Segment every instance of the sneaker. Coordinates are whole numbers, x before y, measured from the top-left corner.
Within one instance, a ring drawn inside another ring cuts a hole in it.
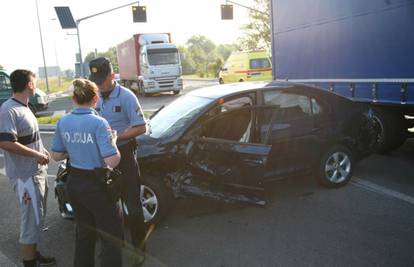
[[[40,252],[37,252],[36,258],[38,263],[39,263],[39,266],[50,266],[56,264],[56,259],[53,257],[47,257],[40,254]]]

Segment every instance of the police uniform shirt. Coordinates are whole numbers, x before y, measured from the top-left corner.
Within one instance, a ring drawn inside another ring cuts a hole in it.
[[[8,141],[17,142],[32,149],[43,153],[44,149],[40,136],[37,119],[27,105],[13,98],[10,98],[0,106],[0,141]],[[28,179],[36,174],[45,167],[40,166],[34,158],[20,155],[6,151],[4,151],[6,173],[12,182],[18,179]]]
[[[116,146],[113,140],[110,127],[107,121],[103,118],[98,116],[95,110],[91,108],[76,108],[72,113],[65,116],[58,122],[53,140],[52,151],[63,153],[68,153],[72,167],[87,170],[92,170],[96,168],[100,168],[105,166],[103,159],[117,154]]]
[[[107,99],[103,100],[101,96],[98,102],[96,108],[100,116],[104,117],[109,123],[112,129],[116,130],[118,134],[123,133],[127,128],[140,126],[146,124],[144,119],[142,110],[138,100],[136,96],[128,89],[117,84]],[[127,143],[129,141],[125,140],[117,143],[118,145],[122,145]]]

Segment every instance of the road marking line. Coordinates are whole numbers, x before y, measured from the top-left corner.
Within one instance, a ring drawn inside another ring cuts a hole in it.
[[[374,192],[391,197],[407,202],[413,205],[414,205],[414,197],[409,196],[405,194],[389,189],[386,188],[373,183],[366,180],[361,179],[357,177],[353,177],[351,181],[351,184],[365,189]]]
[[[4,167],[0,168],[0,174],[4,176],[6,176],[5,168],[5,164],[3,161],[3,166]],[[4,161],[4,154],[2,153],[0,153],[0,159],[1,157]]]

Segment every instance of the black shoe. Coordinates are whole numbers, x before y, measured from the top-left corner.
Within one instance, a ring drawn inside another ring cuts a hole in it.
[[[40,254],[40,252],[37,252],[36,259],[39,265],[42,266],[50,266],[56,264],[56,259],[53,257],[47,257]]]

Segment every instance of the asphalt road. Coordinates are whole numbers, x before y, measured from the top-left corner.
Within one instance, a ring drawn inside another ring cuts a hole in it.
[[[157,227],[147,244],[148,258],[144,266],[215,266],[219,267],[240,266],[414,266],[414,255],[412,251],[414,236],[414,146],[414,140],[409,140],[401,148],[389,155],[373,155],[358,164],[351,184],[339,189],[326,189],[319,187],[313,177],[299,177],[277,182],[267,185],[267,205],[263,207],[230,204],[204,199],[195,198],[178,200],[166,220]],[[18,224],[16,197],[10,188],[6,177],[0,173],[0,237],[0,266],[12,266],[19,261]],[[45,253],[57,257],[60,266],[72,266],[74,246],[74,225],[72,221],[61,219],[51,190],[48,201],[48,214],[46,218],[48,229],[44,233],[40,248]],[[49,169],[51,187],[57,167],[56,163],[51,163]],[[52,134],[41,134],[46,146],[50,145]],[[0,172],[3,172],[4,160],[0,155]],[[125,252],[126,266],[129,266],[129,254]]]
[[[157,110],[160,106],[165,105],[172,101],[181,95],[196,89],[207,86],[217,85],[219,83],[214,80],[184,80],[184,88],[180,95],[174,95],[171,93],[162,93],[147,97],[139,96],[139,100],[141,105],[144,110]],[[48,110],[44,113],[53,112],[62,112],[60,111],[69,112],[72,108],[72,102],[70,98],[66,97],[64,98],[56,99],[49,104]]]

